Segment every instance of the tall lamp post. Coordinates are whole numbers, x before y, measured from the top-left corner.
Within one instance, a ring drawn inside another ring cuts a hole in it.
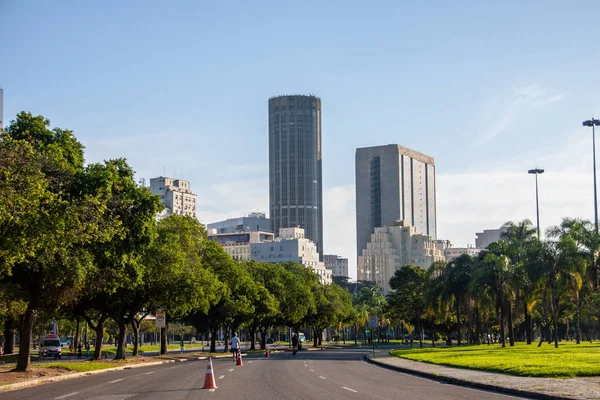
[[[600,126],[600,120],[592,118],[591,120],[587,120],[583,121],[582,125],[588,127],[592,127],[593,145],[593,166],[594,188],[594,201],[595,223],[595,228],[596,236],[598,236],[598,218],[597,195],[596,172],[595,140],[595,126]],[[597,264],[594,262],[594,270],[593,277],[594,281],[593,283],[595,288],[598,287],[598,268],[595,264]]]
[[[536,205],[537,227],[537,232],[538,240],[540,240],[540,232],[539,211],[539,207],[538,186],[538,175],[544,173],[544,169],[540,169],[537,168],[528,170],[529,175],[530,174],[535,174],[536,184]]]

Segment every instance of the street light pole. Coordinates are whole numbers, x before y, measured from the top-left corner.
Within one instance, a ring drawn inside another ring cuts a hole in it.
[[[592,118],[591,120],[587,120],[582,123],[583,126],[592,127],[593,143],[593,166],[594,188],[594,201],[595,223],[595,227],[596,239],[598,239],[598,218],[597,195],[596,170],[595,142],[595,126],[600,126],[600,120]],[[594,268],[593,275],[594,283],[594,288],[598,287],[598,267],[596,266],[595,257],[594,258]]]
[[[544,169],[540,169],[536,168],[534,169],[528,170],[529,175],[530,174],[535,174],[536,184],[536,204],[537,226],[537,232],[538,240],[540,240],[540,232],[539,211],[539,206],[538,185],[538,174],[540,174],[544,173]]]

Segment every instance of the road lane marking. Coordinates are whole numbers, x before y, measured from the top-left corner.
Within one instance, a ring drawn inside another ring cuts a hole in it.
[[[116,383],[124,380],[123,378],[121,379],[119,379],[108,382],[110,384]]]
[[[308,367],[308,365],[306,364],[304,364],[304,367]]]
[[[322,376],[319,376],[320,379],[326,380],[326,378]]]
[[[209,389],[210,392],[214,392],[216,390],[214,389]]]
[[[343,389],[356,393],[358,393],[358,391],[344,386],[342,386]]]
[[[252,363],[252,361],[248,361],[248,363]]]
[[[169,368],[167,369],[174,369],[180,367],[178,366],[174,366]]]
[[[76,395],[77,393],[78,395],[78,392],[74,392],[72,393],[58,397],[54,398],[57,399],[61,399]]]
[[[145,373],[145,375],[148,375],[153,374],[157,371],[153,371]]]
[[[232,369],[227,370],[230,372],[234,371],[233,367]]]
[[[310,372],[314,372],[314,369],[310,369]]]
[[[226,375],[222,375],[218,377],[219,380],[223,379],[225,376]]]

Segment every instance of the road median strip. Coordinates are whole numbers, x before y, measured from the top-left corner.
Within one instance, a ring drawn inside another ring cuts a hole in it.
[[[483,383],[455,377],[427,372],[395,365],[370,358],[368,354],[364,354],[362,359],[371,364],[384,368],[437,381],[454,385],[480,389],[507,394],[544,400],[577,400],[576,398],[564,396],[548,394],[534,391],[517,389],[505,386]]]

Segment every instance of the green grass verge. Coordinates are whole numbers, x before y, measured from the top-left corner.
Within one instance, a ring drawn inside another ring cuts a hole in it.
[[[392,351],[392,355],[402,358],[435,364],[455,367],[503,373],[520,376],[566,378],[579,377],[600,376],[600,343],[583,343],[579,345],[569,342],[562,342],[557,349],[552,345],[545,343],[538,349],[537,344],[527,345],[523,343],[516,343],[514,347],[503,348],[499,345],[456,346],[449,348],[411,348]]]
[[[112,362],[107,362],[93,361],[95,362],[87,361],[83,362],[55,362],[35,365],[38,367],[51,368],[60,368],[76,372],[86,372],[105,369],[111,368],[119,366],[118,363]]]

